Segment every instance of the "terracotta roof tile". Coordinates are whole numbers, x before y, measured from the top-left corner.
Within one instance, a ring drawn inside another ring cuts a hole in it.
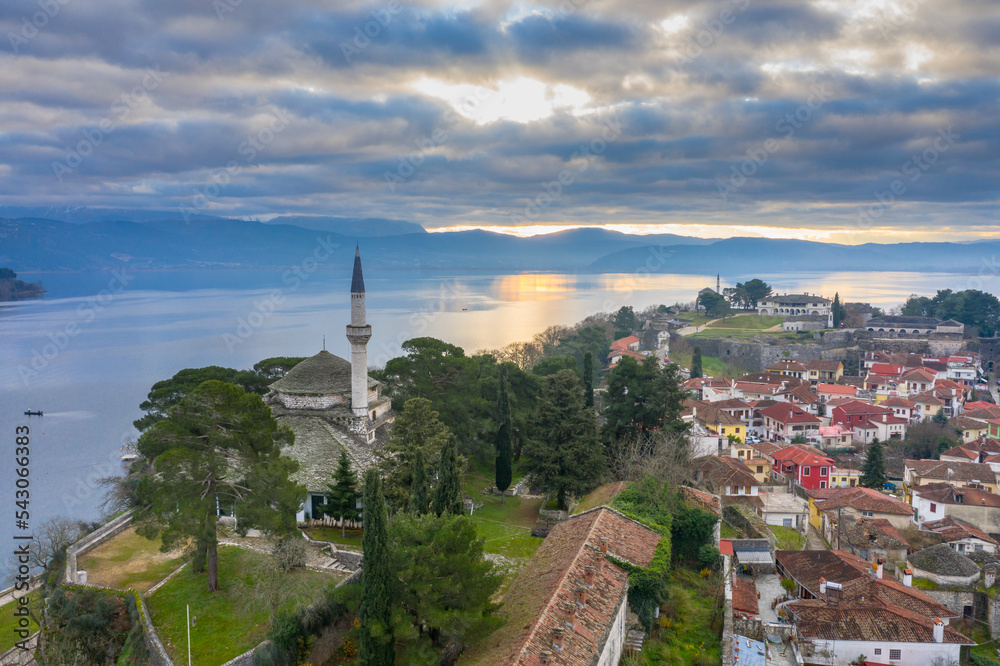
[[[868,641],[875,642],[900,642],[933,643],[933,619],[899,608],[862,605],[830,604],[820,600],[795,601],[786,607],[793,614],[799,635],[807,639]],[[976,644],[949,625],[944,625],[944,643],[971,645]]]
[[[989,465],[981,463],[933,460],[918,460],[904,459],[903,463],[906,468],[911,469],[917,477],[935,479],[949,479],[953,481],[961,481],[965,482],[972,481],[995,483],[996,479],[996,474]]]
[[[756,586],[753,579],[733,574],[733,608],[734,612],[740,612],[755,615],[759,614],[758,600]]]

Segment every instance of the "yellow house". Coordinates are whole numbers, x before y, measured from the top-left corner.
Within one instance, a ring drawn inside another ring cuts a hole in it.
[[[761,485],[765,485],[769,483],[771,478],[771,465],[767,459],[759,457],[747,458],[742,459],[744,463],[750,470],[753,475]]]
[[[960,415],[949,420],[948,426],[958,429],[961,433],[963,443],[971,442],[988,435],[989,425],[987,422]]]
[[[834,468],[830,474],[830,488],[843,487],[854,487],[859,485],[861,474],[860,470],[853,470],[838,468]]]
[[[711,406],[699,409],[697,417],[710,432],[724,439],[731,437],[743,442],[746,436],[746,425],[736,417],[720,409],[715,409]]]
[[[754,448],[750,445],[745,443],[741,440],[738,442],[734,441],[730,446],[730,457],[737,458],[744,462],[749,460],[755,456],[756,452]]]
[[[808,500],[809,517],[808,518],[809,523],[818,531],[822,529],[822,517],[819,510],[816,505],[815,498],[809,495]]]
[[[814,385],[818,383],[828,383],[835,384],[843,375],[844,367],[842,361],[830,360],[815,360],[805,363],[808,373],[804,376]]]

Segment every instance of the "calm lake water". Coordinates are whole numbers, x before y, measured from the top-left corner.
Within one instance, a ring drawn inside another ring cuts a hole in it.
[[[0,498],[10,508],[14,487],[12,448],[15,426],[31,426],[32,523],[36,525],[54,516],[97,519],[101,498],[96,479],[118,471],[121,445],[137,434],[130,423],[141,415],[139,406],[152,384],[184,368],[211,365],[246,368],[270,356],[309,356],[326,346],[334,354],[349,356],[344,326],[348,323],[350,267],[342,271],[317,271],[304,280],[283,271],[224,271],[22,274],[23,280],[43,280],[48,292],[43,299],[0,305],[0,479]],[[715,285],[715,275],[664,275],[464,274],[366,271],[368,319],[373,328],[368,361],[376,366],[399,354],[401,342],[417,336],[434,336],[473,351],[527,339],[552,324],[572,324],[595,312],[692,301],[700,288]],[[802,291],[887,307],[899,306],[911,292],[932,295],[938,289],[978,288],[1000,294],[1000,280],[974,281],[965,275],[902,273],[818,273],[802,275],[727,276],[722,286],[760,276],[778,291]],[[10,509],[0,521],[0,547],[8,554],[14,527]],[[26,409],[44,409],[44,418],[22,416]]]

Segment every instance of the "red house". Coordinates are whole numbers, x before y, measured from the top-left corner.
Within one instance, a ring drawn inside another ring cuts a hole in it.
[[[892,409],[859,401],[851,401],[835,406],[831,412],[831,425],[840,425],[850,428],[864,423],[870,420],[874,421],[882,420],[883,416],[890,417],[895,416]]]
[[[834,461],[815,448],[793,445],[775,452],[772,456],[775,461],[775,471],[779,471],[791,478],[801,487],[811,489],[824,489],[829,487],[829,481],[830,473],[834,465]]]

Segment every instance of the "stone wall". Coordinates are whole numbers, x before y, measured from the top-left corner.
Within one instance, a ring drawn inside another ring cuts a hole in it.
[[[67,548],[66,570],[64,579],[67,584],[78,584],[78,577],[77,562],[78,556],[105,542],[126,529],[130,526],[135,510],[130,510],[89,534]]]
[[[359,570],[361,567],[363,556],[361,552],[346,550],[339,548],[331,552],[332,558],[351,571]]]
[[[749,341],[730,338],[679,338],[685,341],[681,343],[675,342],[675,337],[671,337],[671,349],[699,346],[704,356],[714,356],[725,362],[738,366],[752,372],[760,372],[781,359],[793,359],[805,362],[813,360],[842,360],[846,355],[845,347],[851,340],[849,332],[827,332],[813,344],[779,344],[778,340],[768,339],[764,336]],[[806,339],[813,339],[806,336],[802,337]]]
[[[975,615],[975,594],[972,589],[964,590],[948,590],[944,589],[934,590],[920,589],[925,593],[939,603],[947,607],[953,612],[960,616],[963,615],[965,606],[971,606],[973,609],[973,618]]]
[[[305,409],[326,410],[338,405],[346,404],[346,400],[344,396],[340,395],[310,396],[306,395],[294,395],[276,392],[272,395],[285,407],[289,409]]]
[[[762,621],[758,618],[751,618],[739,617],[733,616],[733,629],[734,633],[749,638],[760,641],[764,641]]]

